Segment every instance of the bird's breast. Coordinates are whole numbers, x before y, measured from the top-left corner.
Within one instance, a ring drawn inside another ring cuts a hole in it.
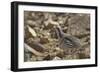
[[[76,39],[78,38],[67,37],[63,37],[61,40],[60,38],[59,47],[63,49],[72,48],[76,48],[80,47],[80,42]]]

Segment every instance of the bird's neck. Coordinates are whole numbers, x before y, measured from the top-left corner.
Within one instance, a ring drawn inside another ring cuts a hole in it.
[[[64,33],[63,32],[61,28],[59,27],[55,29],[57,30],[56,31],[58,39],[62,38]]]

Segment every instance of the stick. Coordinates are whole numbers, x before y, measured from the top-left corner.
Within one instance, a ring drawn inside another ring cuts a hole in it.
[[[43,54],[37,51],[36,50],[25,43],[24,42],[25,49],[29,50],[31,52],[37,56],[45,56]]]

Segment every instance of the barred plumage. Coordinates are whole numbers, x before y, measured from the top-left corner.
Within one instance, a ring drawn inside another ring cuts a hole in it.
[[[79,39],[73,36],[69,35],[66,34],[62,31],[60,26],[57,26],[56,29],[57,36],[59,41],[59,45],[58,45],[61,49],[74,48],[79,48],[81,45]]]

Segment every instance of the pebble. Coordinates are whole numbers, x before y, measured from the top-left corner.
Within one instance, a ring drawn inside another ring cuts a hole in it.
[[[49,43],[49,42],[48,38],[44,37],[43,37],[41,38],[40,39],[40,43],[45,44],[45,43]]]
[[[56,56],[56,57],[53,58],[53,60],[61,60],[61,58]]]
[[[28,25],[35,26],[36,24],[36,22],[31,20],[27,20],[26,22]]]

